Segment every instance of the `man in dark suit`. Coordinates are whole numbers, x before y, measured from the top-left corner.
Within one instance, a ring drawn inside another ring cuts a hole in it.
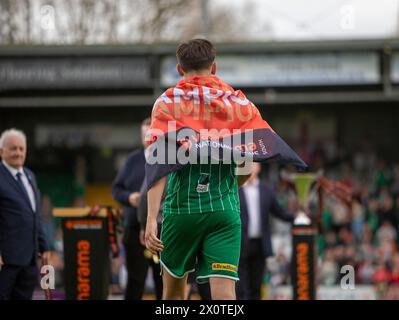
[[[256,300],[260,299],[262,280],[266,264],[266,258],[273,255],[271,236],[270,214],[282,220],[289,222],[294,222],[294,215],[282,208],[279,204],[273,191],[266,183],[259,181],[258,176],[261,170],[260,163],[253,163],[253,171],[251,176],[243,187],[239,191],[242,228],[242,236],[241,249],[238,273],[240,280],[237,286],[237,298],[244,300]]]
[[[22,131],[11,129],[3,132],[0,138],[0,156],[3,160],[0,164],[0,300],[18,299],[31,300],[37,279],[37,257],[39,253],[46,257],[48,248],[41,223],[40,210],[40,197],[34,174],[24,166],[26,155],[26,137]]]
[[[145,247],[140,243],[140,224],[138,220],[137,211],[140,195],[140,191],[145,175],[145,162],[144,149],[140,148],[130,153],[124,165],[118,173],[113,183],[112,188],[113,198],[123,205],[123,211],[125,227],[124,230],[123,242],[125,250],[126,265],[128,277],[127,278],[127,285],[125,295],[125,300],[137,300],[141,299],[144,291],[145,282],[148,265],[144,255],[144,251]],[[141,133],[143,146],[145,146],[145,135],[150,125],[150,119],[148,118],[142,122]]]

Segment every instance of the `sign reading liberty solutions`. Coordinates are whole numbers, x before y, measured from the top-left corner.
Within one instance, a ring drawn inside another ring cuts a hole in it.
[[[53,57],[47,58],[43,57],[25,57],[21,58],[2,58],[0,61],[0,90],[37,89],[124,89],[147,87],[152,85],[151,81],[150,66],[149,62],[146,58],[134,57]]]

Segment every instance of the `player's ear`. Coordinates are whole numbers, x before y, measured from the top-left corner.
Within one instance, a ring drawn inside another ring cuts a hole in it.
[[[176,68],[179,75],[182,77],[184,76],[184,71],[182,67],[178,64],[177,64]]]
[[[214,75],[216,74],[217,68],[216,63],[214,62],[211,67],[211,74]]]

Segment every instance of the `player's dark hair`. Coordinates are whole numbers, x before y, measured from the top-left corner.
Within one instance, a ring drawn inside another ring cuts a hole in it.
[[[203,39],[193,39],[186,42],[181,43],[178,47],[176,53],[177,60],[179,64],[185,72],[196,70],[194,71],[206,69],[210,67],[214,61],[216,56],[216,49],[210,41]]]

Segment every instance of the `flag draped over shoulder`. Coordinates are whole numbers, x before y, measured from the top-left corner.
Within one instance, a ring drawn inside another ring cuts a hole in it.
[[[151,126],[149,134],[150,145],[146,152],[146,183],[148,189],[158,180],[169,173],[180,169],[189,163],[194,163],[200,159],[212,158],[223,162],[239,157],[259,162],[276,162],[284,164],[291,164],[302,170],[308,167],[299,157],[277,134],[262,117],[258,109],[240,90],[236,91],[216,76],[199,76],[185,79],[179,82],[176,87],[167,89],[156,101],[153,108]]]

